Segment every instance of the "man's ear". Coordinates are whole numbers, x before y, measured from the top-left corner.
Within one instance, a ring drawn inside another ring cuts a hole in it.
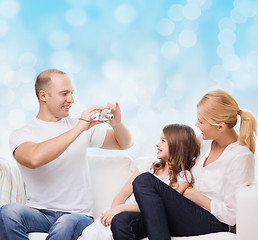
[[[219,129],[222,133],[227,127],[227,126],[225,122],[220,122],[219,125]]]
[[[46,101],[46,97],[47,93],[43,90],[40,90],[39,93],[39,100],[45,102]]]

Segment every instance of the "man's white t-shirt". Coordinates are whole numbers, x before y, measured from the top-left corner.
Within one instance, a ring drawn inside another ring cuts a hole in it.
[[[92,205],[93,203],[92,194],[88,171],[88,165],[86,159],[87,147],[102,147],[106,134],[106,129],[96,126],[84,132],[57,158],[51,162],[35,169],[28,168],[18,163],[19,168],[26,186],[26,190],[27,200],[26,205],[34,208],[85,214],[92,217]],[[64,118],[57,122],[46,122],[36,118],[27,125],[14,131],[10,136],[10,145],[12,152],[21,144],[25,142],[30,142],[39,143],[51,139],[64,133],[73,128],[76,124],[78,119]]]

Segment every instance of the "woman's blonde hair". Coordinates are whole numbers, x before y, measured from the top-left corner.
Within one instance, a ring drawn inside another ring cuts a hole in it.
[[[169,150],[169,157],[168,162],[169,170],[170,186],[177,188],[178,186],[177,182],[177,178],[178,174],[182,171],[188,183],[192,186],[194,182],[194,179],[191,172],[191,168],[194,166],[196,158],[198,157],[200,150],[200,146],[195,134],[194,130],[189,126],[181,124],[170,124],[163,127],[163,132],[164,136],[167,141]],[[164,160],[160,160],[152,164],[153,172],[154,174],[159,170],[165,167],[166,163]],[[186,171],[189,171],[192,177],[189,180],[189,176]]]
[[[257,123],[255,118],[250,112],[246,111],[240,109],[237,103],[233,97],[225,91],[219,89],[211,91],[204,95],[200,102],[197,105],[197,112],[207,121],[212,125],[217,125],[223,121],[229,128],[234,128],[237,123],[237,116],[239,115],[241,119],[240,125],[239,136],[239,141],[241,145],[247,145],[251,152],[255,154],[255,149],[256,145],[255,143],[257,131]]]

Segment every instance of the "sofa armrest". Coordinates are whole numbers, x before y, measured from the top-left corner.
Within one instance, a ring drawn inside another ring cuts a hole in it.
[[[13,160],[6,159],[0,158],[0,206],[10,203],[18,202],[19,203],[25,203],[26,198],[25,193],[24,183],[22,178],[18,167],[16,162]]]
[[[236,197],[237,207],[236,222],[236,226],[237,240],[257,240],[258,238],[258,231],[256,231],[258,226],[258,180],[256,180],[252,185],[242,188],[237,192]]]

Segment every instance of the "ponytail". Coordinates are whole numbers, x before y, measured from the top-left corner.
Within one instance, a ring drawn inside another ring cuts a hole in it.
[[[256,143],[255,143],[257,132],[257,124],[256,120],[253,115],[249,112],[247,111],[239,110],[239,114],[241,119],[240,126],[239,137],[239,141],[241,145],[247,145],[249,149],[253,154],[255,153]]]

